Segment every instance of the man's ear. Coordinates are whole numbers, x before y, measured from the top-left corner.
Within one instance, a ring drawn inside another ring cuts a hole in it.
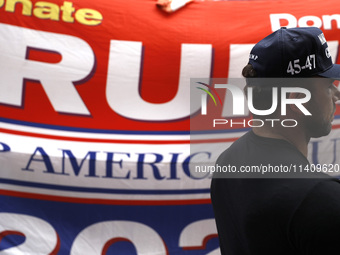
[[[297,99],[304,98],[307,96],[304,93],[292,92],[290,94],[289,92],[288,98],[291,99]],[[299,108],[298,108],[296,104],[289,104],[288,106],[294,113],[303,114]],[[302,104],[306,106],[307,103],[304,103],[306,104]]]

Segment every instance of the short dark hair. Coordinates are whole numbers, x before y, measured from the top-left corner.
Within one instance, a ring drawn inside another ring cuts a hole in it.
[[[272,101],[273,85],[271,84],[261,84],[259,87],[259,82],[265,83],[265,79],[261,79],[257,77],[257,75],[256,71],[251,64],[247,64],[243,69],[242,71],[242,75],[246,78],[246,85],[244,89],[245,94],[248,98],[247,88],[251,87],[253,92],[252,98],[253,100],[253,105],[255,109],[260,110],[266,110],[271,108],[273,102]],[[280,101],[281,94],[279,90],[278,92],[278,102],[281,102]],[[256,117],[261,119],[261,117],[263,118],[264,116],[258,116],[254,114],[253,114],[255,118]],[[280,103],[279,103],[277,109],[278,111],[280,108]],[[273,116],[275,116],[275,111],[274,113],[269,116]]]

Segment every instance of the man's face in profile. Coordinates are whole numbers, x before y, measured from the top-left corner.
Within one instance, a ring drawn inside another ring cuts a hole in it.
[[[312,115],[310,116],[305,116],[305,122],[304,120],[305,129],[308,135],[315,138],[327,135],[329,134],[332,128],[332,124],[336,107],[335,102],[340,99],[340,93],[336,86],[333,83],[335,79],[323,78],[316,77],[318,78],[314,78],[308,79],[309,84],[308,84],[311,94],[311,100],[306,104],[306,108],[309,110]]]

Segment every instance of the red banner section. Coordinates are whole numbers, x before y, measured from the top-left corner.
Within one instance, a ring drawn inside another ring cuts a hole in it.
[[[63,127],[131,131],[188,131],[190,112],[188,105],[189,99],[188,77],[224,77],[240,75],[238,71],[247,61],[248,47],[245,45],[254,43],[282,25],[295,26],[319,26],[323,30],[328,41],[338,41],[338,33],[340,20],[332,1],[327,1],[320,5],[315,1],[302,7],[292,1],[279,2],[273,1],[262,1],[194,2],[171,14],[164,13],[157,8],[154,1],[78,1],[74,2],[62,1],[47,2],[24,0],[19,1],[9,0],[4,2],[0,9],[1,57],[2,55],[1,70],[2,84],[0,89],[1,117],[25,122]]]

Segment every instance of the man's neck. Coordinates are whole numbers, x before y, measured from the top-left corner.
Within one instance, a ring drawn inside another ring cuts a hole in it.
[[[306,157],[307,157],[308,151],[308,145],[310,138],[306,136],[305,132],[302,132],[301,128],[297,127],[299,126],[293,127],[277,127],[273,128],[272,126],[267,126],[265,125],[261,127],[256,127],[252,128],[253,131],[256,135],[264,137],[271,138],[286,140],[287,141],[293,145]]]

